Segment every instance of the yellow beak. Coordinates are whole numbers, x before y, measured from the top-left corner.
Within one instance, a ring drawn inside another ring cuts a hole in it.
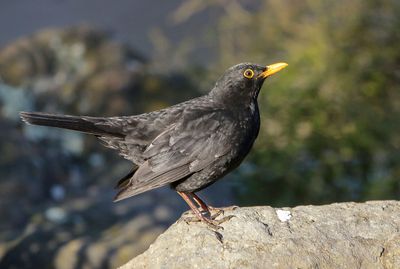
[[[280,71],[289,65],[286,63],[276,63],[268,66],[266,66],[266,70],[259,75],[259,77],[264,78],[266,78]]]

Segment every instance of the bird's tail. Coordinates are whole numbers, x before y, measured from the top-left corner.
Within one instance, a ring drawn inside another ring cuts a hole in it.
[[[121,133],[121,129],[114,125],[109,124],[108,118],[104,118],[81,116],[59,115],[36,112],[20,112],[21,119],[25,122],[29,124],[61,128],[73,130],[91,134],[101,136],[107,135],[110,136],[119,136],[117,137],[125,136]]]

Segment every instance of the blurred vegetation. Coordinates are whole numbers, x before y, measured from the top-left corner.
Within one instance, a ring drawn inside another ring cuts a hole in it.
[[[400,193],[400,2],[395,0],[316,1],[273,0],[269,1],[218,1],[201,4],[197,1],[187,1],[175,14],[175,18],[185,21],[198,11],[217,6],[223,14],[211,32],[217,38],[218,56],[214,70],[222,70],[231,65],[243,61],[248,61],[268,64],[278,61],[289,62],[289,67],[265,83],[264,88],[259,98],[262,122],[260,134],[247,165],[239,169],[239,181],[236,190],[243,204],[269,204],[283,206],[310,203],[323,203],[345,201],[359,201],[373,199],[400,199]]]
[[[24,110],[96,116],[107,115],[130,115],[158,109],[197,96],[198,92],[186,76],[175,73],[164,74],[153,72],[146,59],[132,48],[114,41],[108,33],[84,25],[75,27],[47,29],[15,41],[0,50],[0,213],[0,268],[114,268],[128,261],[132,256],[143,252],[162,230],[177,218],[184,204],[174,205],[174,198],[163,196],[154,192],[142,196],[128,203],[112,204],[113,184],[131,170],[131,164],[121,158],[114,152],[103,147],[95,138],[69,131],[29,126],[20,121],[18,112]]]

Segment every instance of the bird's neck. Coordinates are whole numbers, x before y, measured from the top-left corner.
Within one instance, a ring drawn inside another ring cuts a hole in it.
[[[217,104],[221,108],[229,112],[233,115],[235,115],[243,120],[250,118],[259,118],[259,111],[257,99],[256,97],[239,98],[234,96],[218,95],[217,96],[213,95],[209,95],[209,96],[213,103]]]
[[[242,108],[253,107],[257,105],[257,96],[255,95],[248,94],[238,95],[237,92],[239,91],[233,91],[235,90],[229,91],[230,90],[222,91],[218,90],[220,89],[213,89],[208,94],[211,99],[215,102],[225,107],[238,108]],[[246,93],[245,89],[242,93]]]

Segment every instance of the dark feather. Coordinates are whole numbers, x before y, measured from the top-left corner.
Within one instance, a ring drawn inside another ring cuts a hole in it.
[[[130,180],[134,174],[138,167],[134,167],[127,175],[120,179],[116,185],[115,185],[114,189],[122,189],[128,185],[129,185],[130,181]]]
[[[96,135],[102,135],[120,137],[124,137],[124,134],[122,134],[120,128],[107,123],[107,118],[101,118],[80,116],[58,115],[44,113],[34,112],[20,112],[20,115],[23,121],[30,124],[61,128],[73,130]]]
[[[220,111],[209,110],[205,113],[199,113],[195,108],[188,108],[183,114],[179,121],[167,128],[154,139],[143,153],[142,156],[146,161],[140,165],[138,169],[130,180],[128,185],[124,185],[119,191],[114,201],[119,201],[146,191],[166,185],[183,179],[201,170],[215,161],[227,153],[229,149],[225,134],[227,132],[231,132],[234,125],[223,126],[217,119],[223,119],[225,123],[230,121]],[[198,129],[197,125],[201,125],[203,132],[200,134],[192,131]],[[200,117],[196,119],[195,114],[200,115]]]
[[[190,171],[187,165],[178,167],[165,172],[153,177],[149,180],[141,180],[140,183],[134,181],[135,177],[132,179],[131,184],[128,185],[119,190],[117,194],[114,199],[114,202],[117,202],[135,195],[154,189],[160,187],[164,186],[170,182],[174,182],[177,178],[181,179],[190,174]]]

